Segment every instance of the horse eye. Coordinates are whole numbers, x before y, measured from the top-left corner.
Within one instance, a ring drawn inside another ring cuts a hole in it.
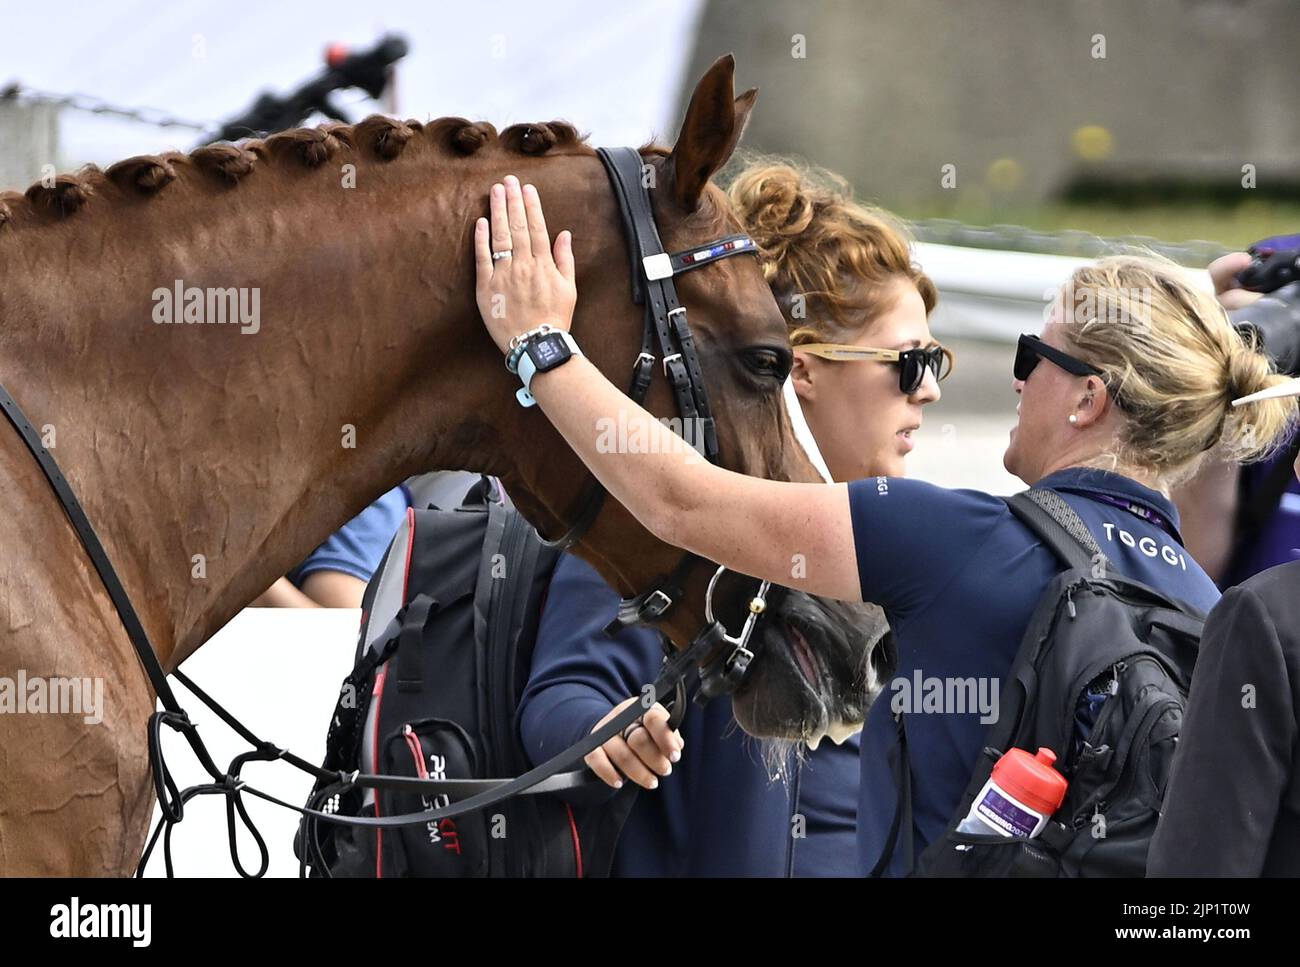
[[[780,381],[784,381],[789,374],[793,360],[792,354],[788,351],[764,348],[760,349],[750,350],[746,355],[747,364],[755,374]]]

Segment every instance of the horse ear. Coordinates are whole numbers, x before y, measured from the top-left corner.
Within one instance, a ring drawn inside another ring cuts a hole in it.
[[[674,198],[686,211],[694,211],[709,179],[727,162],[741,138],[757,95],[757,89],[753,88],[734,98],[734,55],[726,54],[714,63],[699,82],[692,96],[676,143],[669,158],[670,182]]]

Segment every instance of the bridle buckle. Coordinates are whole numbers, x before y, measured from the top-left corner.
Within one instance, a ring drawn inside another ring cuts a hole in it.
[[[648,281],[654,281],[671,278],[674,274],[671,256],[668,252],[661,252],[656,254],[643,257],[642,261],[644,273]]]
[[[672,598],[660,589],[656,589],[648,595],[642,607],[642,613],[656,618],[664,614],[673,603]]]

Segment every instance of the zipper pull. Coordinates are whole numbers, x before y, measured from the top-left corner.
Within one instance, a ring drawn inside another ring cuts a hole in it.
[[[1073,588],[1069,587],[1067,590],[1067,606],[1070,617],[1073,619],[1077,617],[1077,610],[1072,598],[1072,592]]]

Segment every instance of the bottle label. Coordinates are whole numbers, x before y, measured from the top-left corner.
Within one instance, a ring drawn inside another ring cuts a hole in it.
[[[1032,837],[1038,832],[1045,817],[1006,795],[996,786],[990,782],[981,798],[976,805],[979,816],[987,823],[1005,835],[1019,837]]]

